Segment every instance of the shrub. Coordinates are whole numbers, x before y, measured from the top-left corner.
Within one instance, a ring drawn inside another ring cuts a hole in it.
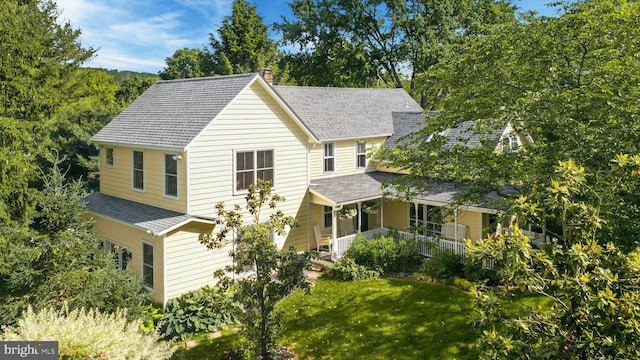
[[[345,257],[337,261],[329,267],[328,272],[324,273],[326,277],[346,281],[365,280],[364,279],[376,278],[380,276],[380,270],[370,269],[362,265],[357,265],[353,259]]]
[[[432,278],[437,279],[451,279],[455,277],[463,277],[464,273],[464,266],[462,256],[455,253],[449,250],[445,250],[443,251],[435,251],[431,258],[431,259],[424,261],[421,268],[421,271]]]
[[[485,268],[481,261],[467,258],[464,262],[463,273],[464,271],[464,277],[469,281],[479,283],[483,283],[487,285],[493,286],[499,284],[499,278],[495,270]]]
[[[184,340],[198,333],[205,331],[215,331],[220,327],[235,323],[236,319],[233,315],[239,305],[233,302],[229,294],[217,287],[212,287],[207,286],[184,294],[177,298],[170,299],[167,303],[165,311],[159,324],[160,332],[164,338],[169,339],[179,338]]]
[[[362,236],[359,236],[345,253],[343,257],[353,259],[356,264],[364,266],[369,269],[376,269],[383,273],[407,272],[413,270],[419,262],[418,250],[416,244],[402,240],[397,240],[392,237],[384,237],[368,240]]]
[[[105,314],[95,310],[76,309],[71,311],[67,309],[57,310],[48,308],[36,313],[29,307],[14,327],[8,327],[4,329],[3,339],[13,341],[32,341],[36,339],[56,339],[59,344],[59,358],[64,360],[77,359],[108,359],[112,360],[127,359],[146,359],[153,360],[170,359],[172,352],[168,343],[158,342],[159,338],[156,334],[142,334],[139,330],[140,323],[134,322],[129,322],[125,311],[119,310],[111,314]]]

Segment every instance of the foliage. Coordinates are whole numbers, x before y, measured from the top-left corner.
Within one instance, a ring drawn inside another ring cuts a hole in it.
[[[331,265],[328,269],[328,271],[323,275],[329,278],[347,281],[363,280],[380,277],[380,271],[376,269],[371,269],[364,265],[357,264],[354,259],[345,257],[340,259]]]
[[[404,80],[408,77],[410,89],[414,89],[416,76],[438,62],[461,35],[479,33],[485,25],[501,22],[513,16],[513,9],[501,1],[462,1],[458,0],[418,1],[392,1],[370,0],[348,1],[318,0],[297,0],[290,3],[292,17],[275,26],[282,34],[282,44],[293,49],[288,58],[293,64],[292,75],[298,83],[317,86],[374,86],[403,87]]]
[[[140,330],[143,333],[148,333],[155,332],[157,328],[159,323],[163,316],[163,304],[159,303],[150,303],[146,305],[142,311]]]
[[[32,305],[36,311],[43,308],[59,308],[65,301],[71,309],[79,307],[91,307],[107,312],[114,311],[118,308],[128,308],[130,316],[138,316],[148,295],[140,281],[130,273],[117,270],[111,258],[98,254],[98,243],[91,222],[82,218],[84,207],[82,181],[66,182],[59,168],[60,160],[53,157],[50,173],[43,177],[44,189],[38,200],[40,234],[31,229],[0,227],[0,245],[3,250],[0,256],[0,323],[12,325],[28,305]]]
[[[55,339],[59,344],[59,354],[61,359],[89,359],[106,358],[115,360],[120,359],[167,359],[171,358],[172,351],[169,344],[160,342],[158,336],[154,334],[143,334],[139,332],[139,324],[127,321],[127,314],[120,310],[110,314],[106,314],[93,310],[86,310],[82,308],[74,310],[63,309],[59,310],[46,309],[36,312],[29,308],[14,328],[5,328],[1,339],[15,341],[32,341],[36,339]]]
[[[484,331],[478,344],[486,358],[517,358],[525,355],[534,358],[575,358],[588,359],[637,358],[640,354],[640,294],[637,290],[640,283],[640,254],[638,249],[626,254],[611,242],[602,242],[599,234],[602,220],[598,215],[598,209],[582,201],[585,191],[589,190],[586,184],[584,170],[571,162],[566,162],[558,166],[556,174],[547,188],[536,191],[528,198],[521,199],[518,209],[525,216],[537,212],[541,203],[549,210],[545,214],[563,226],[557,237],[543,249],[534,248],[515,224],[511,232],[470,244],[471,255],[481,260],[494,260],[497,273],[507,286],[502,289],[507,296],[525,291],[539,294],[549,299],[550,304],[542,308],[534,309],[516,319],[504,320],[499,308],[493,307],[492,293],[478,294],[476,324],[490,329]]]
[[[153,84],[158,81],[157,77],[137,77],[127,78],[123,80],[115,94],[116,100],[122,107],[126,107],[134,101],[145,91]]]
[[[267,31],[268,27],[262,23],[262,17],[256,12],[256,7],[245,0],[233,0],[232,14],[224,18],[221,26],[217,31],[217,36],[210,33],[211,56],[214,73],[223,75],[261,71],[264,67],[277,68],[276,57],[276,47],[273,41],[268,36]]]
[[[201,332],[213,332],[226,325],[234,324],[236,320],[233,314],[243,310],[237,309],[238,305],[232,302],[230,296],[219,288],[206,286],[202,288],[192,291],[186,293],[177,298],[170,299],[167,303],[164,314],[159,323],[159,330],[163,337],[167,339],[172,339],[179,338],[183,340]]]
[[[286,231],[297,224],[295,218],[286,215],[276,207],[284,198],[276,194],[272,194],[271,183],[259,180],[257,184],[250,184],[246,198],[246,207],[252,222],[245,225],[238,205],[232,210],[225,210],[223,202],[216,205],[218,214],[225,222],[214,238],[206,238],[202,240],[209,249],[217,248],[228,241],[228,235],[232,235],[236,243],[230,255],[234,263],[216,273],[221,287],[226,290],[233,289],[233,298],[244,307],[236,316],[243,326],[243,331],[252,350],[264,359],[271,358],[281,320],[274,310],[277,303],[299,287],[307,292],[310,287],[303,271],[311,269],[311,254],[307,252],[299,254],[292,247],[287,251],[278,250],[273,240],[273,234],[284,235]],[[268,219],[261,215],[262,209],[266,204],[269,209]],[[243,275],[231,278],[228,274]]]
[[[456,277],[464,277],[464,262],[462,256],[449,250],[444,250],[442,251],[435,251],[431,258],[423,262],[420,271],[435,279],[452,279]]]
[[[571,2],[559,16],[543,17],[524,14],[520,19],[495,27],[482,36],[466,37],[464,42],[424,75],[429,98],[438,99],[436,107],[443,110],[440,115],[429,119],[424,130],[407,139],[406,146],[397,147],[387,155],[392,164],[418,176],[428,175],[441,179],[454,180],[468,189],[468,195],[478,197],[494,192],[502,195],[506,184],[520,195],[525,195],[535,188],[547,187],[555,166],[569,158],[586,169],[585,186],[591,190],[582,193],[584,203],[597,207],[604,221],[599,236],[603,242],[612,241],[628,250],[636,246],[640,238],[640,216],[637,178],[627,176],[624,180],[625,188],[618,187],[621,177],[611,170],[611,160],[620,154],[636,154],[640,127],[637,95],[640,91],[640,66],[635,45],[640,37],[640,3],[633,1],[592,0]],[[523,149],[517,152],[495,152],[496,143],[486,136],[485,146],[475,147],[457,146],[445,149],[442,131],[458,126],[465,121],[475,121],[469,133],[498,135],[508,122],[520,137]],[[543,217],[530,224],[546,228],[552,232],[561,233],[563,224],[548,217]],[[430,142],[422,141],[433,134]]]
[[[413,270],[417,265],[419,261],[419,257],[416,245],[414,243],[402,240],[397,240],[392,237],[383,237],[369,240],[360,234],[354,241],[351,247],[345,252],[344,257],[353,259],[356,264],[364,266],[369,269],[377,271],[384,274],[392,273],[407,272]]]
[[[211,60],[207,52],[191,48],[184,48],[182,49],[176,50],[172,56],[165,58],[166,66],[159,74],[160,78],[164,80],[175,79],[194,78],[212,75],[212,68]]]

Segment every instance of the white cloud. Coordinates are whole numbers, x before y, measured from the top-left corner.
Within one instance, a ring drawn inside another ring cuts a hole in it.
[[[84,65],[111,68],[122,70],[146,71],[155,73],[165,67],[164,59],[172,55],[175,50],[186,47],[200,48],[208,42],[208,34],[213,31],[214,19],[221,19],[220,10],[226,7],[229,12],[231,0],[179,0],[162,2],[143,0],[56,0],[61,11],[59,21],[69,21],[73,27],[82,29],[80,40],[85,47],[93,47],[98,49],[97,57]]]

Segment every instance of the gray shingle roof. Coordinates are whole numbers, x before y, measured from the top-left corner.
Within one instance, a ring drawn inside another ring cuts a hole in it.
[[[400,138],[414,132],[421,130],[424,126],[425,115],[421,112],[394,112],[392,115],[394,133],[387,140],[387,146],[391,149],[396,147]]]
[[[475,121],[464,121],[454,128],[450,128],[443,131],[441,134],[447,138],[447,142],[444,144],[445,148],[450,148],[456,146],[460,146],[472,148],[475,148],[487,143],[495,146],[505,128],[497,129],[489,129],[485,132],[481,133],[474,132]]]
[[[392,116],[392,112],[421,112],[422,108],[415,102],[413,98],[402,89],[309,87],[289,86],[274,86],[275,90],[313,134],[321,141],[326,141],[342,139],[352,139],[391,135],[394,131]]]
[[[393,179],[403,177],[402,174],[375,171],[366,173],[319,179],[313,180],[310,186],[311,190],[323,196],[339,205],[346,205],[358,202],[379,198],[383,196],[383,183],[392,184]],[[451,182],[443,181],[435,184],[426,189],[412,195],[412,199],[419,201],[430,202],[442,204],[450,204],[456,201],[464,189]],[[492,209],[496,207],[490,202],[501,200],[500,196],[493,192],[487,195],[482,202],[468,202],[463,205]],[[505,188],[504,193],[511,193],[510,188]],[[393,194],[393,187],[386,189]],[[432,181],[428,179],[424,179],[425,183]]]
[[[143,146],[152,146],[176,148],[183,148],[191,142],[238,93],[244,88],[256,77],[261,75],[256,73],[248,74],[164,81],[160,81],[154,84],[126,109],[103,128],[91,139],[96,142],[119,143]]]
[[[193,221],[208,222],[212,221],[197,218],[189,215],[176,212],[127,200],[99,193],[93,193],[85,197],[86,209],[91,212],[111,218],[124,223],[132,225],[146,231],[149,230],[154,234],[162,234],[166,231],[173,229],[177,226]]]

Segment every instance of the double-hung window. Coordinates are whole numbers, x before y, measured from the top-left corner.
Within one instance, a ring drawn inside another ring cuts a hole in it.
[[[165,167],[164,165],[165,173],[164,179],[165,195],[167,196],[174,197],[178,197],[178,156],[176,155],[165,154]]]
[[[366,168],[367,159],[366,156],[367,149],[366,144],[365,142],[357,141],[355,144],[356,160],[355,158],[356,164],[356,168],[359,169]]]
[[[153,289],[154,279],[154,246],[151,244],[143,241],[142,246],[142,278],[144,286],[150,289]]]
[[[133,188],[137,190],[144,190],[144,153],[141,151],[133,151]]]
[[[331,173],[335,171],[335,143],[324,143],[323,146],[323,173]]]
[[[106,254],[111,255],[118,269],[123,270],[127,268],[127,265],[130,260],[131,254],[126,246],[124,246],[108,240],[104,240],[104,247]]]
[[[236,161],[235,166],[235,191],[242,191],[248,189],[251,184],[255,184],[259,178],[260,179],[274,183],[274,150],[255,150],[251,151],[237,151],[235,154]]]
[[[105,162],[107,166],[114,166],[114,148],[112,147],[108,147],[106,148],[105,149]]]

